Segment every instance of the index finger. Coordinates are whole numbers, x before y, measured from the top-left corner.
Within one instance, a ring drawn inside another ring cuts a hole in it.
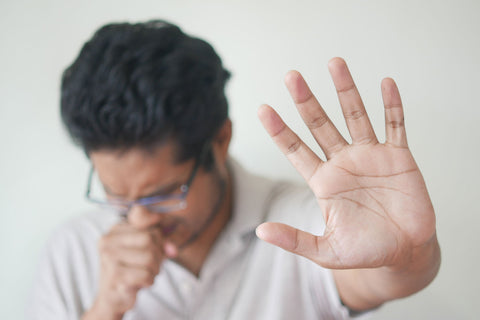
[[[304,122],[328,159],[332,157],[334,153],[342,149],[347,143],[329,118],[320,104],[311,91],[306,82],[300,73],[296,71],[291,71],[286,74],[285,81],[286,85],[295,104]]]
[[[163,238],[161,234],[160,230],[153,229],[141,230],[136,229],[126,223],[121,223],[116,225],[111,229],[109,233],[103,236],[104,242],[108,243],[109,245],[118,246],[129,248],[145,248],[153,246],[160,248],[163,244]]]
[[[322,163],[322,161],[297,135],[287,126],[276,112],[269,105],[262,105],[258,111],[258,115],[264,127],[279,148],[308,183],[318,168]]]

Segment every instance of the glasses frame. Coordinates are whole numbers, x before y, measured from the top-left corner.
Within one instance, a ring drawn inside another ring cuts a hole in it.
[[[119,199],[105,200],[98,199],[91,196],[91,187],[93,178],[93,174],[95,170],[93,163],[90,169],[85,196],[88,201],[95,204],[113,209],[118,212],[124,217],[127,216],[133,206],[141,206],[146,207],[149,211],[157,213],[167,213],[177,211],[186,208],[187,204],[186,198],[190,189],[190,187],[201,165],[205,160],[208,149],[207,144],[202,150],[201,154],[195,158],[195,164],[189,177],[185,183],[180,186],[181,193],[179,194],[162,195],[150,197],[146,197],[135,200],[123,200]],[[168,207],[152,206],[156,203],[168,200],[177,200],[177,199],[181,201],[177,205]],[[126,208],[121,210],[114,207],[117,206],[123,206]]]

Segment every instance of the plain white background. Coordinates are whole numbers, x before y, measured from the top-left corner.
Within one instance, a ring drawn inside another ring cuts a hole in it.
[[[421,293],[384,306],[373,319],[474,319],[477,313],[480,284],[479,207],[479,145],[480,31],[480,4],[477,0],[465,1],[260,1],[256,0],[228,1],[145,0],[127,1],[3,0],[0,4],[0,270],[0,319],[22,319],[28,292],[40,251],[52,230],[67,219],[89,208],[83,197],[89,164],[83,154],[69,142],[59,118],[59,80],[61,72],[75,57],[81,46],[99,26],[112,21],[141,21],[153,18],[165,18],[180,25],[186,31],[211,41],[233,74],[228,90],[235,135],[230,150],[247,168],[266,175],[300,180],[299,176],[271,142],[256,117],[257,107],[262,103],[272,104],[293,128],[317,151],[314,142],[301,122],[283,84],[283,76],[290,69],[298,69],[303,73],[322,104],[344,134],[346,130],[326,66],[329,58],[342,55],[349,64],[380,140],[384,138],[383,113],[380,92],[380,80],[388,75],[397,80],[404,101],[407,132],[411,149],[424,175],[436,210],[438,231],[443,257],[441,271],[433,284]]]

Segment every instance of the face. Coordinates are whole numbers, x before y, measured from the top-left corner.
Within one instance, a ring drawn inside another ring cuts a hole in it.
[[[168,143],[150,153],[140,149],[131,149],[125,152],[103,150],[92,152],[90,157],[108,196],[128,200],[136,200],[140,198],[171,194],[177,192],[182,184],[187,182],[195,166],[195,160],[191,159],[182,163],[174,163],[175,147],[173,143]],[[132,207],[127,216],[128,223],[138,229],[155,228],[160,228],[166,240],[170,241],[180,249],[195,241],[208,227],[217,216],[223,214],[230,208],[225,204],[228,175],[226,167],[226,152],[222,152],[221,144],[213,143],[212,145],[215,161],[213,168],[209,172],[200,166],[191,184],[186,198],[187,206],[180,210],[167,213],[155,213],[142,206],[136,205]]]

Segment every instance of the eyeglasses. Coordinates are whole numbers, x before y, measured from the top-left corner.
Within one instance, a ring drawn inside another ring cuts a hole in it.
[[[133,206],[142,206],[151,212],[158,213],[167,213],[181,210],[187,207],[187,203],[186,198],[190,189],[190,187],[197,173],[200,166],[204,161],[208,148],[204,147],[200,156],[196,158],[194,167],[187,181],[178,188],[172,194],[141,198],[136,200],[131,201],[120,199],[103,199],[92,195],[92,183],[95,171],[93,165],[90,170],[86,192],[86,196],[87,200],[107,209],[113,210],[123,217],[126,217]]]

